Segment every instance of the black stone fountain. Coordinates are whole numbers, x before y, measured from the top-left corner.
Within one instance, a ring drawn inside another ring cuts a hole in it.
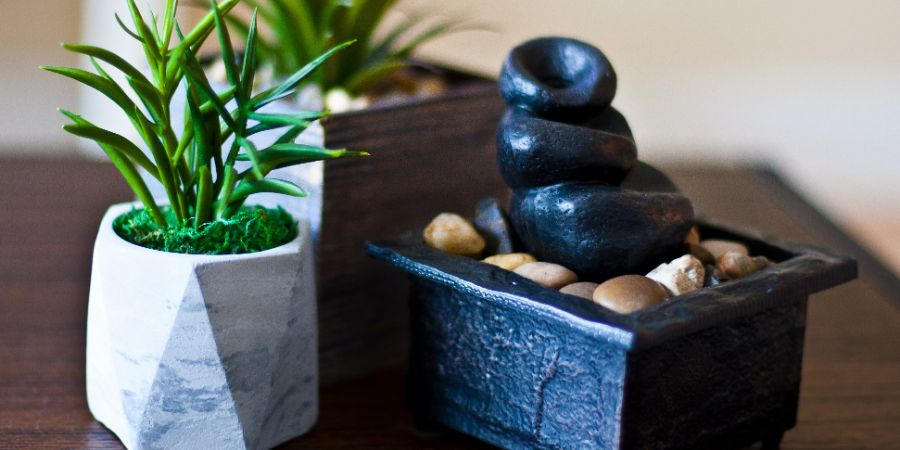
[[[660,304],[628,314],[618,314],[590,301],[543,287],[512,272],[470,258],[449,254],[425,245],[420,232],[369,244],[366,251],[373,257],[412,274],[410,303],[411,335],[407,402],[421,421],[438,423],[504,448],[690,449],[738,448],[757,442],[777,447],[783,433],[796,424],[807,300],[809,295],[856,277],[856,261],[833,252],[694,221],[691,204],[662,173],[638,160],[633,137],[625,119],[611,106],[617,79],[605,55],[589,44],[566,38],[545,38],[526,42],[509,53],[500,78],[500,90],[509,107],[498,129],[498,167],[513,192],[509,213],[516,236],[492,236],[495,247],[510,251],[515,243],[541,260],[569,266],[582,277],[598,282],[620,274],[639,274],[684,252],[684,237],[695,223],[704,237],[736,240],[776,263],[750,275],[674,297]],[[491,221],[504,222],[503,215],[493,211]]]

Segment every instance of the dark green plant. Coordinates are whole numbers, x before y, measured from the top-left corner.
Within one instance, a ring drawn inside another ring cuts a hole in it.
[[[112,52],[98,47],[65,43],[63,48],[89,56],[96,73],[74,68],[50,66],[43,69],[72,78],[101,92],[123,110],[150,153],[149,157],[134,143],[120,135],[95,125],[75,113],[60,110],[73,121],[63,129],[77,136],[94,140],[105,152],[134,191],[150,216],[161,228],[192,226],[196,229],[215,220],[230,218],[241,209],[248,196],[261,192],[272,192],[299,197],[307,195],[301,188],[288,181],[265,178],[275,168],[334,158],[365,155],[361,152],[328,149],[293,143],[297,136],[313,122],[324,115],[320,112],[301,112],[294,114],[267,114],[259,111],[267,104],[294,93],[303,80],[326,60],[352,42],[341,43],[316,56],[273,88],[254,94],[252,88],[257,66],[258,39],[255,12],[247,28],[247,48],[241,63],[237,62],[224,17],[240,0],[212,1],[212,9],[188,34],[183,34],[176,22],[177,0],[167,0],[162,20],[153,14],[149,21],[144,18],[133,0],[127,0],[134,30],[130,29],[116,16],[122,28],[142,45],[150,72],[149,77]],[[201,44],[216,30],[228,76],[228,88],[220,92],[214,91],[196,56]],[[139,175],[137,166],[143,169],[162,184],[166,192],[171,214],[165,214]],[[173,124],[170,110],[173,97],[183,83],[186,108],[184,123]],[[283,131],[276,143],[264,149],[257,149],[250,138],[257,133],[279,129]],[[100,65],[100,61],[122,72],[129,86],[120,86]],[[235,167],[237,161],[250,161],[250,168],[239,172]],[[140,102],[136,104],[128,94],[129,89]],[[235,107],[227,107],[234,100]]]
[[[425,42],[460,28],[461,22],[452,20],[436,22],[418,32],[413,31],[427,19],[421,15],[411,16],[377,39],[375,32],[388,10],[396,4],[396,0],[246,0],[246,3],[258,9],[260,18],[271,31],[271,38],[258,40],[258,51],[263,62],[271,64],[276,76],[283,77],[293,72],[311,58],[338,43],[356,39],[357,45],[329,59],[308,81],[318,85],[323,93],[339,87],[356,96],[360,95],[398,70],[408,65],[411,54]],[[234,26],[247,30],[249,24],[235,17],[229,17]]]

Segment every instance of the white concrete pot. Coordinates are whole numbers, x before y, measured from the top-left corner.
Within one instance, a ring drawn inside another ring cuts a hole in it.
[[[151,250],[127,242],[113,231],[113,220],[136,205],[130,203],[111,206],[102,221],[94,249],[87,331],[87,398],[92,415],[116,434],[129,449],[266,449],[304,433],[315,423],[318,409],[318,384],[316,299],[313,251],[308,223],[302,221],[296,239],[276,248],[246,255],[185,255]]]

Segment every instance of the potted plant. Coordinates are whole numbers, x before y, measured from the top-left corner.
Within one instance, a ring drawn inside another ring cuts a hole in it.
[[[274,168],[364,154],[293,143],[295,138],[322,112],[263,113],[260,108],[295,91],[300,82],[330,56],[350,43],[341,44],[323,53],[276,86],[255,94],[252,88],[257,69],[255,16],[249,25],[246,52],[240,65],[235,57],[224,17],[239,0],[213,1],[211,11],[191,30],[183,34],[175,20],[178,0],[168,0],[163,14],[148,21],[133,0],[127,0],[134,29],[120,23],[127,33],[143,45],[150,73],[146,74],[104,48],[85,45],[63,45],[68,49],[88,56],[97,72],[61,67],[43,67],[49,71],[70,77],[102,93],[124,112],[151,154],[145,155],[135,143],[76,114],[61,110],[73,122],[64,127],[69,133],[96,141],[135,192],[139,202],[111,206],[102,221],[95,246],[88,315],[86,380],[88,404],[93,416],[113,431],[128,448],[269,448],[307,431],[316,420],[318,379],[315,271],[309,223],[282,210],[253,206],[253,194],[268,192],[300,197],[306,193],[291,182],[266,177]],[[228,89],[214,92],[196,56],[199,48],[215,30],[228,72]],[[165,188],[165,202],[153,198],[137,167],[147,172]],[[256,146],[249,138],[266,130],[280,130],[280,139],[265,148]],[[171,108],[174,97],[183,96],[186,110],[182,121],[174,122]],[[128,86],[116,84],[106,70],[111,67],[125,74]],[[250,166],[240,171],[237,162],[246,161]]]
[[[473,223],[450,213],[438,215],[423,231],[368,245],[370,255],[412,275],[413,285],[409,295],[411,339],[407,401],[421,423],[435,422],[505,448],[690,449],[742,448],[760,440],[765,448],[777,448],[783,434],[796,423],[808,295],[856,278],[856,261],[828,250],[783,242],[695,220],[691,204],[662,173],[639,161],[628,122],[610,105],[616,91],[616,75],[603,53],[589,44],[566,38],[540,38],[517,46],[506,59],[500,78],[500,91],[509,108],[497,128],[497,162],[504,180],[512,190],[508,216],[494,201],[481,203]]]
[[[321,323],[322,378],[325,383],[347,378],[403,361],[408,333],[405,304],[396,300],[405,289],[404,278],[367,260],[359,251],[367,237],[400,232],[400,217],[418,221],[428,220],[438,205],[421,205],[420,192],[441,192],[442,208],[463,207],[477,201],[484,192],[466,183],[474,168],[490,167],[496,122],[502,114],[502,104],[493,81],[432,64],[409,63],[420,43],[469,26],[459,21],[434,19],[424,15],[413,15],[395,28],[377,31],[386,12],[397,4],[391,0],[317,1],[295,0],[255,0],[247,4],[260,7],[260,21],[272,32],[259,50],[272,67],[274,80],[295,69],[297,61],[345,39],[359,39],[356,45],[325,63],[324,71],[309,79],[334,114],[321,122],[322,129],[311,130],[305,136],[326,147],[362,149],[380,156],[363,166],[350,159],[335,161],[321,169],[322,228],[318,243]],[[405,161],[413,155],[446,175],[438,179],[407,171]],[[412,176],[422,181],[421,191],[395,188],[407,184]],[[386,212],[382,214],[370,214],[346,227],[364,205],[367,210]],[[377,179],[381,189],[359,190],[360,183]],[[492,190],[502,186],[497,177],[489,177],[483,187]],[[357,107],[338,114],[338,103]],[[369,286],[364,290],[346,289],[348,285]],[[235,27],[242,21],[234,14],[230,14]],[[278,104],[289,109],[297,104]]]

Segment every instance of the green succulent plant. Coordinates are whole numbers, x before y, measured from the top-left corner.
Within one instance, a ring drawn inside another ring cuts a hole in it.
[[[271,38],[258,40],[258,50],[261,60],[271,65],[277,78],[287,76],[312,57],[341,42],[356,40],[358,44],[325,62],[321,70],[307,80],[318,85],[323,93],[339,88],[354,96],[359,96],[400,69],[407,66],[412,53],[425,42],[462,28],[462,22],[457,20],[431,21],[424,15],[411,15],[379,38],[375,32],[387,12],[396,4],[396,0],[246,0],[245,3],[258,9],[260,18],[271,32]],[[249,23],[235,16],[229,16],[233,25],[243,30],[249,28]],[[417,31],[421,24],[425,28]]]
[[[63,44],[64,48],[88,56],[96,73],[76,68],[45,66],[44,70],[67,76],[102,93],[123,111],[149,151],[149,156],[128,138],[98,126],[71,111],[59,110],[73,122],[64,126],[65,130],[77,136],[93,140],[102,148],[133,190],[154,222],[161,227],[199,227],[220,219],[228,219],[237,213],[250,195],[261,192],[273,192],[298,197],[307,195],[300,187],[288,181],[266,178],[273,169],[327,159],[366,155],[362,152],[326,149],[293,142],[312,122],[324,116],[322,112],[300,112],[292,114],[268,114],[260,111],[264,106],[289,95],[322,63],[353,42],[340,43],[313,56],[276,86],[258,93],[252,91],[257,65],[258,38],[256,12],[246,27],[246,50],[240,63],[232,47],[225,16],[240,0],[212,0],[210,12],[187,34],[182,33],[176,21],[177,0],[168,0],[162,18],[152,14],[150,20],[145,19],[134,0],[126,0],[134,27],[133,31],[116,15],[117,20],[126,33],[141,43],[149,69],[149,76],[112,52],[99,47],[76,44]],[[213,31],[217,32],[228,81],[227,89],[217,92],[211,86],[196,55],[200,47]],[[139,166],[165,188],[168,201],[166,210],[155,201],[138,171]],[[278,141],[266,148],[257,148],[251,139],[256,133],[281,129]],[[183,123],[173,123],[171,111],[172,98],[183,91],[186,106]],[[127,81],[127,86],[118,84],[106,71],[101,62],[121,72]],[[237,161],[249,161],[250,167],[242,172],[235,168]]]

